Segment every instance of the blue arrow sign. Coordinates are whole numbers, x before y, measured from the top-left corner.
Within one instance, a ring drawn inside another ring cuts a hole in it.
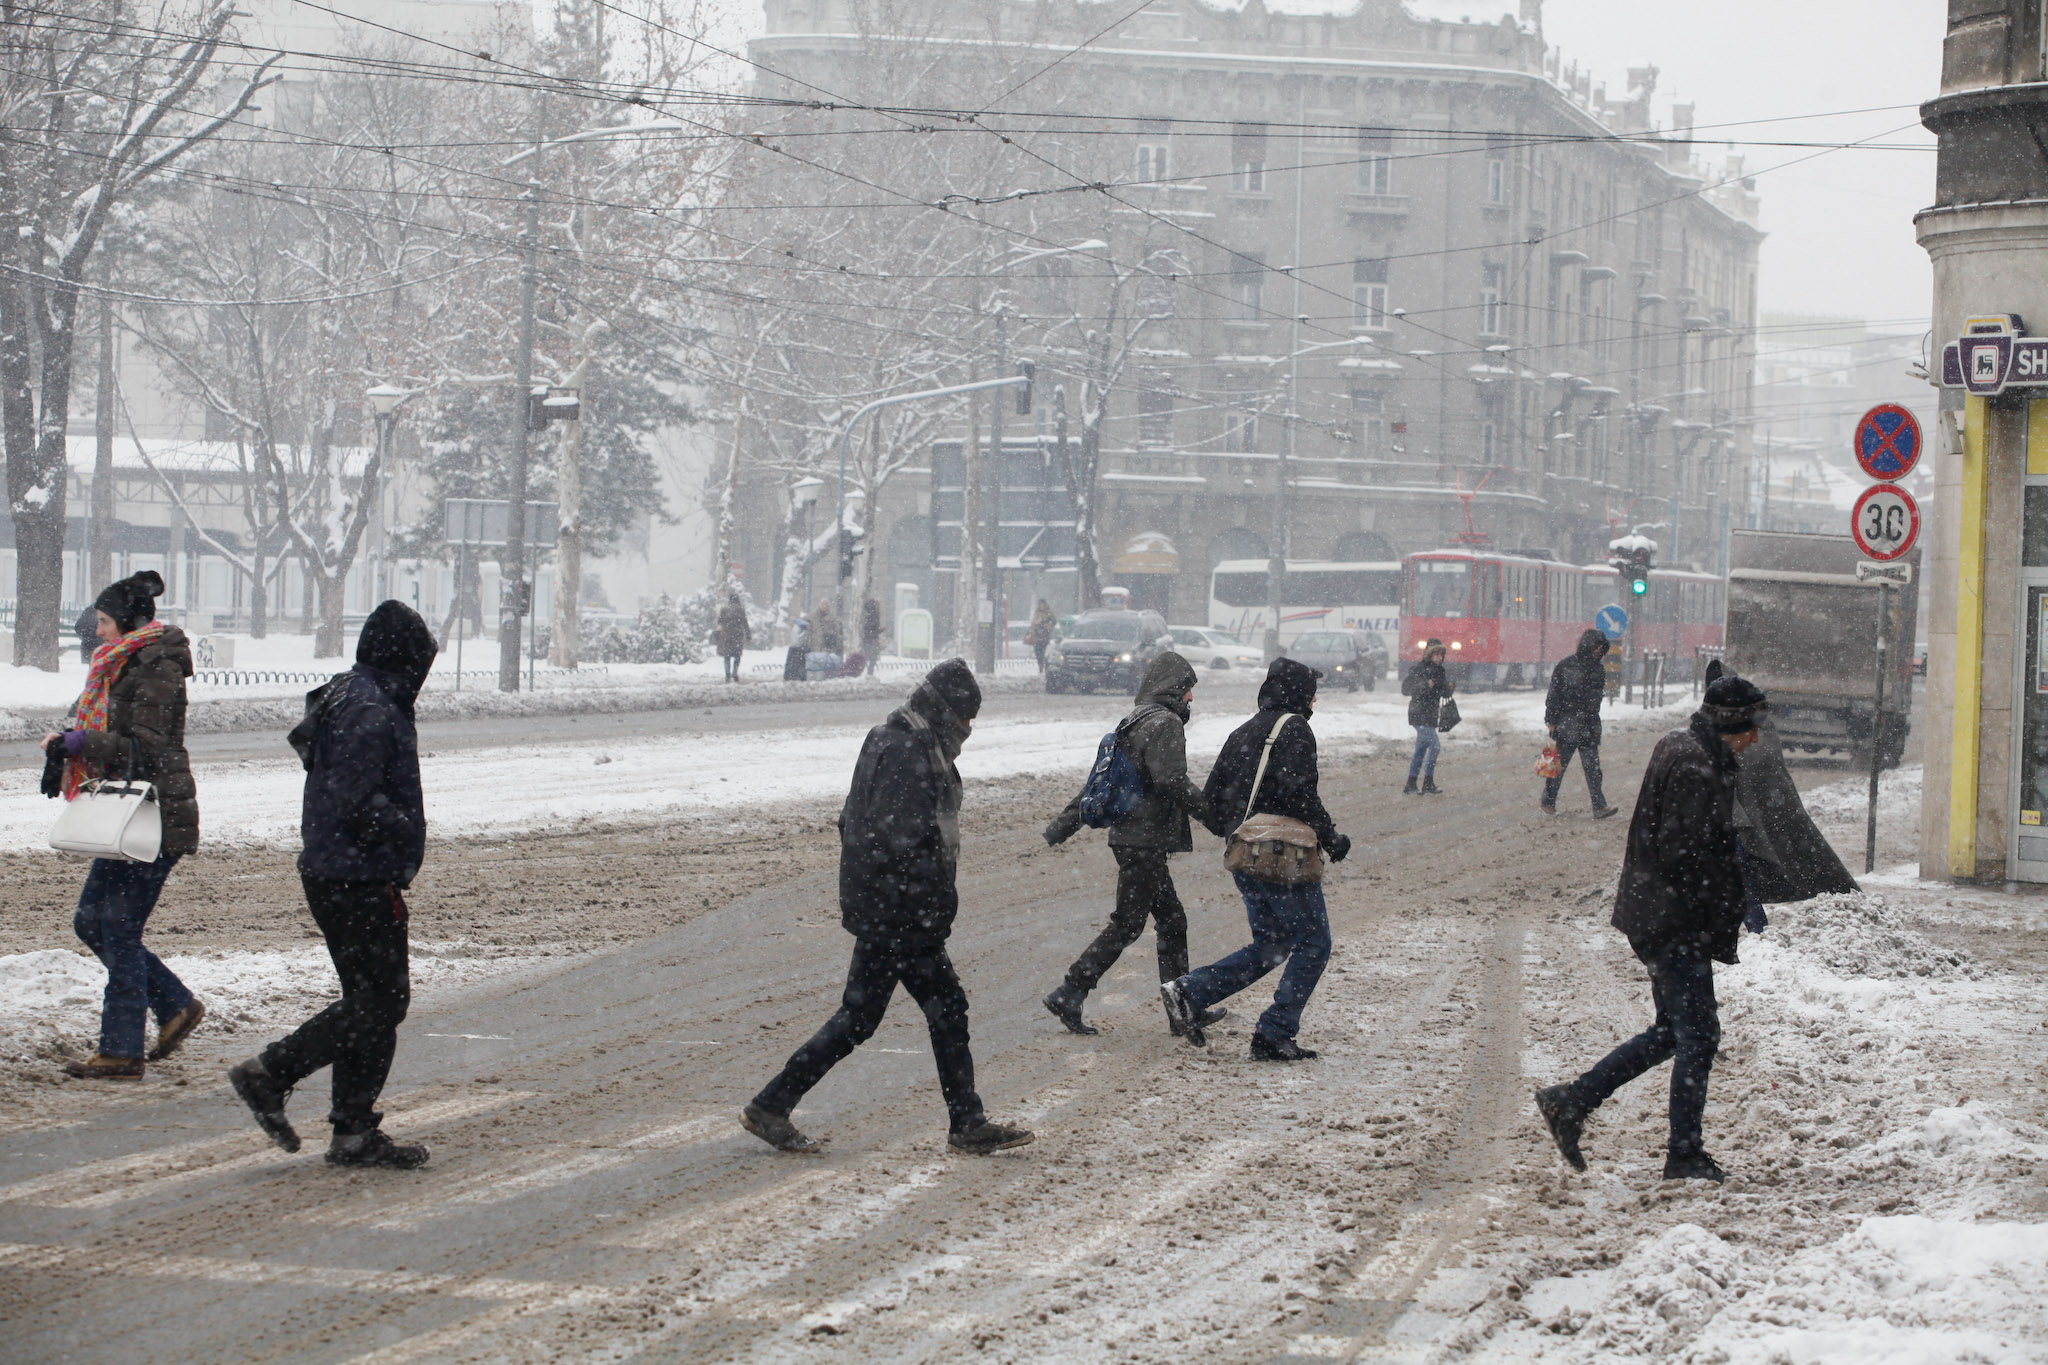
[[[1627,612],[1619,605],[1609,605],[1602,608],[1596,615],[1594,622],[1595,627],[1611,641],[1619,641],[1628,630],[1629,620]]]

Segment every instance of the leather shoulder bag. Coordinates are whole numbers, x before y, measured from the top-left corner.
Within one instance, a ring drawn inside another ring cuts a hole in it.
[[[129,740],[127,772],[118,784],[106,778],[89,781],[65,805],[49,835],[50,846],[61,852],[78,856],[138,862],[155,862],[161,850],[162,818],[154,785],[135,781],[137,746],[132,736]]]
[[[1324,870],[1324,856],[1314,830],[1302,820],[1270,813],[1254,815],[1252,811],[1277,740],[1283,727],[1296,716],[1284,712],[1268,733],[1242,821],[1225,842],[1225,868],[1260,880],[1286,885],[1321,881]]]

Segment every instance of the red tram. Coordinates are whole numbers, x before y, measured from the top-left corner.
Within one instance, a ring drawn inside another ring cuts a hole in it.
[[[1716,575],[1670,570],[1653,571],[1646,595],[1625,599],[1618,573],[1608,564],[1578,566],[1509,553],[1444,548],[1404,557],[1400,657],[1403,666],[1420,659],[1424,643],[1434,637],[1446,643],[1453,679],[1477,686],[1543,686],[1553,663],[1569,654],[1602,607],[1619,603],[1630,616],[1630,632],[1621,643],[1636,653],[1657,649],[1671,659],[1676,676],[1687,676],[1700,646],[1719,646],[1724,638],[1725,580]]]

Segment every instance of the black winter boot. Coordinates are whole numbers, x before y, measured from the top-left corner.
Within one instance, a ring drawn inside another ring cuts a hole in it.
[[[1407,780],[1403,790],[1402,794],[1407,795],[1413,795],[1418,794],[1417,778],[1411,775]]]
[[[1200,1015],[1193,1005],[1180,981],[1176,980],[1160,984],[1160,992],[1171,1032],[1199,1048],[1206,1048],[1206,1037]]]
[[[1667,1156],[1662,1179],[1669,1180],[1702,1179],[1718,1184],[1725,1181],[1727,1175],[1714,1159],[1703,1151],[1686,1153],[1672,1153]]]
[[[1583,1172],[1588,1167],[1580,1148],[1586,1112],[1576,1099],[1569,1084],[1562,1084],[1536,1091],[1535,1099],[1542,1117],[1561,1154],[1575,1170]]]
[[[1082,1007],[1086,995],[1063,983],[1044,997],[1042,1002],[1049,1012],[1070,1032],[1079,1035],[1095,1035],[1099,1031],[1085,1022],[1082,1015]]]
[[[979,1123],[950,1133],[948,1143],[952,1148],[974,1155],[986,1155],[1027,1145],[1035,1140],[1035,1135],[1029,1130],[1019,1126],[984,1120]]]
[[[351,1134],[334,1133],[325,1159],[329,1165],[365,1168],[415,1169],[425,1165],[429,1158],[429,1149],[423,1144],[397,1144],[378,1127],[363,1132]]]
[[[1288,1062],[1314,1059],[1319,1055],[1316,1051],[1299,1047],[1293,1040],[1273,1040],[1256,1031],[1249,1045],[1249,1056],[1252,1060]]]
[[[1420,789],[1420,794],[1425,795],[1441,794],[1440,790],[1435,783],[1432,775],[1425,779]]]
[[[258,1059],[252,1059],[229,1069],[228,1076],[232,1088],[250,1110],[260,1128],[284,1151],[295,1154],[300,1148],[301,1142],[283,1109],[292,1088],[279,1084]]]
[[[741,1123],[746,1131],[779,1150],[800,1154],[816,1154],[822,1150],[823,1142],[809,1137],[796,1128],[789,1116],[775,1114],[754,1103],[750,1103],[742,1110]]]

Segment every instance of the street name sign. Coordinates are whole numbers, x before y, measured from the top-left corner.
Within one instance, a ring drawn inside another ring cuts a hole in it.
[[[1920,527],[1920,514],[1915,500],[1903,489],[1887,482],[1867,488],[1858,498],[1852,511],[1851,530],[1857,545],[1871,560],[1888,561],[1902,557],[1915,543]]]
[[[1594,620],[1595,627],[1611,641],[1619,641],[1628,630],[1629,618],[1627,612],[1618,605],[1609,605],[1600,609]]]
[[[1874,407],[1864,414],[1855,431],[1854,450],[1858,464],[1869,477],[1887,482],[1902,479],[1913,470],[1922,453],[1922,433],[1920,424],[1910,411],[1898,404],[1886,403]]]

